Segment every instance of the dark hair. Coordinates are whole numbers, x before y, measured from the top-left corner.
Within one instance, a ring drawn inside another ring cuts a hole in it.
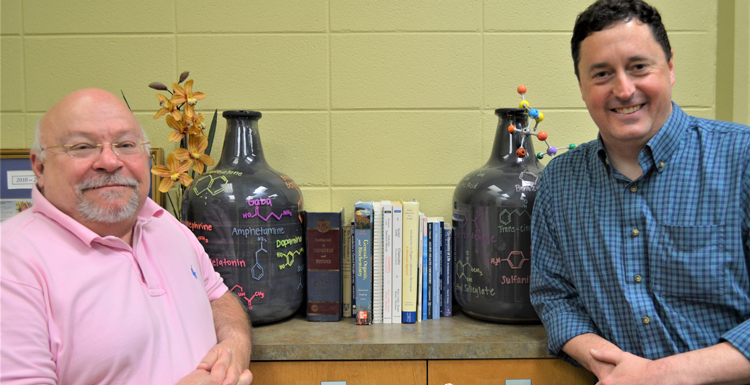
[[[578,65],[580,58],[580,46],[582,41],[591,34],[605,29],[619,22],[626,22],[636,19],[643,23],[648,25],[656,42],[660,44],[668,62],[671,58],[671,48],[667,34],[658,10],[641,0],[598,0],[587,8],[584,12],[580,13],[576,20],[571,41],[571,47],[576,77],[580,80]]]

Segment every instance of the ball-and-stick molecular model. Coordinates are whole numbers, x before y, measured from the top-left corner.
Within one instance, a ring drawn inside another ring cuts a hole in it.
[[[517,127],[513,125],[509,125],[508,130],[511,134],[517,131],[521,133],[527,137],[531,135],[536,136],[539,141],[544,142],[547,147],[546,155],[545,152],[537,152],[536,157],[541,160],[545,155],[554,156],[561,150],[567,150],[575,148],[576,144],[570,144],[564,148],[558,148],[549,145],[547,141],[548,135],[545,131],[536,132],[540,122],[544,121],[544,114],[536,109],[531,109],[529,102],[525,98],[525,94],[527,90],[526,86],[521,85],[517,87],[517,91],[521,96],[521,101],[519,104],[519,108],[525,109],[530,117],[534,119],[536,123],[532,129],[528,127]],[[520,158],[527,156],[527,152],[523,147],[523,139],[520,148],[516,151],[516,155]]]

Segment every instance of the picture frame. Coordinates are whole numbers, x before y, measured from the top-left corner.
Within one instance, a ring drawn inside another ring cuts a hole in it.
[[[33,173],[29,159],[30,149],[26,148],[13,148],[11,149],[0,149],[0,220],[4,220],[13,215],[31,206],[31,190],[37,181]],[[164,207],[165,195],[157,189],[161,178],[151,174],[151,189],[149,197],[162,207]],[[149,170],[153,164],[164,164],[164,150],[160,148],[151,148]]]
[[[29,159],[29,149],[0,149],[0,221],[7,219],[31,206],[31,190],[36,182],[36,178],[33,173]]]

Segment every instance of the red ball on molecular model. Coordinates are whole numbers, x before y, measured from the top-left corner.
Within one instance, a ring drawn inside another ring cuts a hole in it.
[[[521,158],[525,157],[527,153],[525,149],[524,148],[520,148],[516,150],[516,155],[520,158]]]
[[[548,134],[546,132],[542,131],[540,131],[537,135],[538,140],[543,141],[544,141],[548,138]]]
[[[513,125],[509,125],[508,128],[509,133],[513,133],[515,130],[515,126]]]
[[[519,87],[518,85],[517,92],[520,94],[524,94],[528,91],[527,90],[526,86],[522,85],[520,85]]]

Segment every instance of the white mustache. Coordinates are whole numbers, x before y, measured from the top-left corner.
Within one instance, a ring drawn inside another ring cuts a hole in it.
[[[134,178],[125,176],[119,173],[115,174],[104,174],[96,176],[84,181],[77,186],[77,192],[79,196],[86,190],[90,189],[99,188],[108,185],[117,185],[131,187],[137,189],[140,183]]]

